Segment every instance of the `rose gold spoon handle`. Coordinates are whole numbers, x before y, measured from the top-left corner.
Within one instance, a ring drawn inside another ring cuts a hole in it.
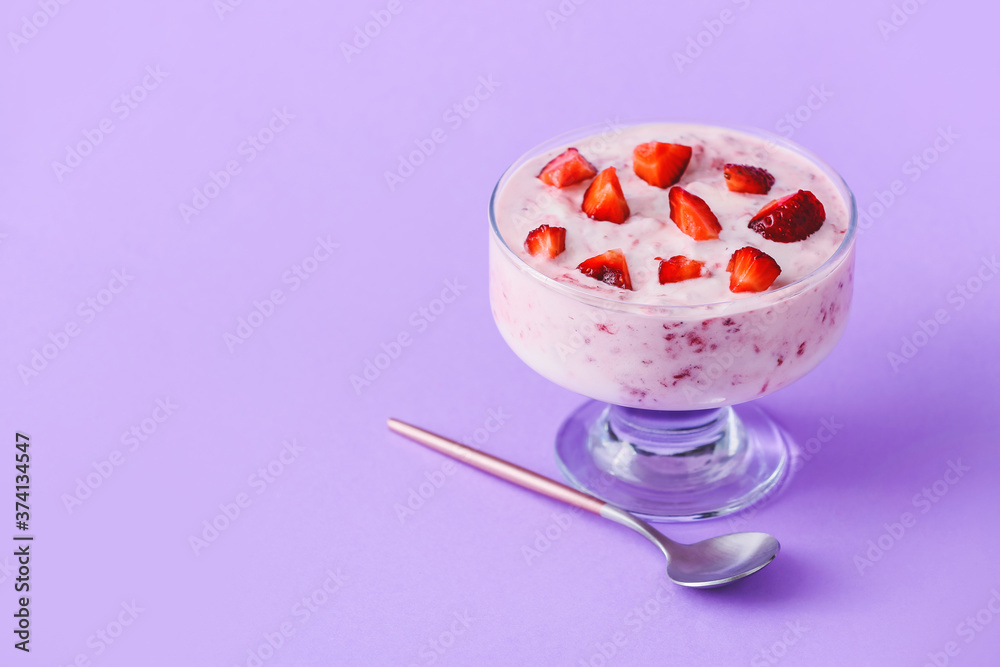
[[[604,517],[602,510],[608,503],[514,464],[433,433],[395,419],[388,419],[388,428],[421,444],[505,480],[541,494]]]

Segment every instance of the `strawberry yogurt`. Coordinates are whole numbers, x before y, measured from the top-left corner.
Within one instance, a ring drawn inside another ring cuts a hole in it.
[[[589,135],[585,132],[555,140],[520,159],[502,178],[491,201],[490,288],[492,313],[502,336],[519,357],[543,376],[570,390],[616,405],[657,410],[683,410],[716,408],[757,398],[792,383],[817,365],[832,349],[846,326],[853,282],[854,201],[844,182],[820,160],[782,139],[749,131],[687,124],[643,124]],[[674,186],[708,207],[717,220],[707,238],[672,220],[671,188],[654,185],[637,175],[632,151],[650,141],[690,148],[690,158]],[[825,216],[810,220],[810,226],[789,243],[771,240],[748,225],[773,201],[780,201],[802,191],[820,203]],[[735,274],[731,274],[733,253],[749,246],[781,269],[751,291],[734,292]],[[584,199],[592,183],[601,183],[612,166],[625,199],[609,218],[625,220],[619,224],[585,213]],[[558,188],[538,177],[545,166],[572,146],[590,167],[582,180]],[[731,164],[752,166],[769,174],[767,194],[731,190],[723,170]],[[620,250],[627,263],[627,286],[580,267],[611,250]],[[542,225],[566,230],[554,257],[529,253],[524,241]],[[677,256],[702,264],[701,276],[661,284],[660,261]]]

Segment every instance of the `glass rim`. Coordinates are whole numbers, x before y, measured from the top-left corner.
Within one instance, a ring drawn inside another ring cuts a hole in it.
[[[853,192],[839,172],[811,151],[786,138],[758,128],[736,125],[719,125],[687,121],[670,121],[654,120],[619,123],[615,120],[577,128],[539,143],[518,157],[502,174],[494,187],[490,198],[488,211],[492,236],[511,261],[521,270],[547,287],[575,299],[605,308],[620,310],[640,310],[652,312],[677,311],[685,312],[730,306],[743,310],[751,310],[756,305],[770,305],[798,295],[810,286],[817,278],[833,272],[848,256],[854,245],[858,224],[857,203]],[[596,135],[598,130],[616,125],[622,128],[631,128],[649,124],[662,124],[699,126],[717,130],[728,130],[753,135],[805,157],[825,174],[844,198],[849,214],[848,228],[841,243],[826,261],[804,276],[782,287],[732,300],[695,304],[660,304],[637,301],[625,301],[588,291],[553,279],[534,268],[511,248],[499,230],[495,212],[495,206],[498,194],[510,176],[528,160],[541,154],[577,140],[589,138]]]

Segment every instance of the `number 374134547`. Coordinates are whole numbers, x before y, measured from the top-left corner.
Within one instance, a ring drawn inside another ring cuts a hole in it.
[[[15,466],[16,470],[15,483],[15,526],[22,531],[28,530],[28,523],[30,519],[30,508],[29,504],[30,484],[29,468],[30,462],[29,448],[30,442],[29,437],[17,432],[15,447],[17,451],[15,455]]]

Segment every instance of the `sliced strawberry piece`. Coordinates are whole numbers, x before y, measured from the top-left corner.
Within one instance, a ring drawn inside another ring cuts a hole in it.
[[[526,250],[533,256],[544,256],[553,259],[565,250],[566,229],[544,224],[528,233],[524,245]]]
[[[592,219],[622,224],[629,216],[630,212],[614,167],[608,167],[598,174],[585,193],[581,209]]]
[[[633,167],[636,175],[649,184],[661,188],[667,188],[677,183],[689,164],[692,154],[692,148],[684,145],[656,142],[655,141],[637,145],[633,152]]]
[[[802,241],[819,229],[825,219],[825,210],[821,202],[810,191],[800,190],[795,193],[773,201],[763,207],[749,222],[748,227],[761,235],[766,239],[783,243]]]
[[[722,228],[716,216],[710,209],[704,200],[676,185],[669,191],[670,217],[682,232],[696,240],[706,240],[717,239]]]
[[[630,277],[625,257],[620,249],[614,249],[586,260],[577,267],[582,273],[610,285],[630,290],[632,289]]]
[[[768,194],[776,179],[765,169],[752,166],[728,163],[724,165],[724,175],[729,191],[754,194]]]
[[[558,188],[566,187],[596,175],[598,170],[578,152],[577,148],[570,148],[546,164],[538,175],[539,179],[548,184]]]
[[[770,287],[781,272],[780,268],[774,259],[762,251],[750,246],[746,246],[734,252],[727,266],[727,271],[731,273],[730,284],[730,292],[761,292]]]
[[[702,276],[703,272],[704,262],[693,260],[681,255],[677,255],[665,260],[661,260],[659,268],[659,283],[662,284],[674,283],[695,278]]]

